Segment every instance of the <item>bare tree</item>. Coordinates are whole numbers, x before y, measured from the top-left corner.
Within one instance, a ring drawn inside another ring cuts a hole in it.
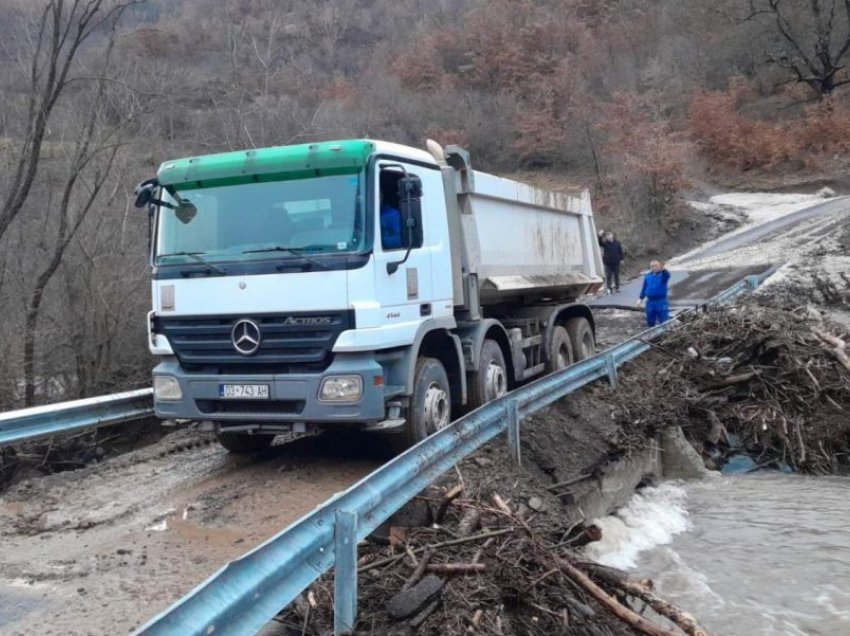
[[[19,143],[19,150],[11,168],[11,177],[5,193],[0,193],[0,240],[5,235],[10,225],[22,210],[30,194],[37,173],[49,122],[60,98],[74,78],[70,75],[72,67],[84,44],[103,28],[115,24],[116,19],[130,6],[145,0],[128,0],[117,2],[110,0],[48,0],[33,27],[31,56],[28,73],[28,92],[23,136]]]
[[[23,370],[24,402],[28,407],[36,402],[36,347],[39,318],[47,287],[58,270],[69,246],[99,198],[111,172],[121,145],[119,135],[136,113],[133,100],[121,110],[115,103],[119,101],[110,95],[109,86],[115,91],[122,89],[104,76],[96,80],[92,86],[94,94],[89,104],[81,96],[77,97],[77,106],[71,113],[81,120],[77,137],[68,156],[59,202],[52,210],[45,224],[43,242],[50,247],[37,274],[26,305],[23,350]],[[104,74],[109,65],[114,40],[110,40],[103,57]],[[55,235],[50,236],[51,226],[55,226]]]
[[[767,40],[766,61],[793,74],[792,80],[807,85],[818,99],[828,95],[839,86],[850,83],[850,79],[841,77],[841,71],[845,68],[850,48],[850,0],[750,0],[747,21],[755,21],[762,25]]]

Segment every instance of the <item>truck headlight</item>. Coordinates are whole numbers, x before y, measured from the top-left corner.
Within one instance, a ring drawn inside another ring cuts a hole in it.
[[[177,379],[170,376],[159,375],[154,377],[153,385],[154,393],[154,398],[158,400],[168,400],[173,401],[182,399],[182,390]]]
[[[363,385],[362,378],[358,375],[349,375],[345,376],[330,376],[324,379],[320,388],[319,397],[320,401],[345,402],[351,402],[359,400],[362,394],[362,389]]]

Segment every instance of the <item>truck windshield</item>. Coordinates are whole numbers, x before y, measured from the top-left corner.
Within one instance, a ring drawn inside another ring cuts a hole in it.
[[[363,251],[364,247],[364,206],[359,204],[360,180],[359,175],[337,175],[293,180],[242,184],[190,189],[178,188],[177,193],[183,203],[178,207],[176,199],[163,190],[162,197],[166,204],[159,209],[155,261],[157,265],[195,263],[199,254],[206,263],[215,262],[270,259],[300,259],[315,262],[316,255]]]

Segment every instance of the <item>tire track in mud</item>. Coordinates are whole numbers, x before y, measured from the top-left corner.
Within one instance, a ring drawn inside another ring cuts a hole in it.
[[[181,430],[151,446],[78,471],[60,473],[15,485],[0,500],[0,631],[5,634],[99,634],[127,632],[169,606],[229,560],[236,558],[367,474],[387,459],[368,436],[316,436],[292,440],[256,457],[235,457],[220,448],[211,436]]]

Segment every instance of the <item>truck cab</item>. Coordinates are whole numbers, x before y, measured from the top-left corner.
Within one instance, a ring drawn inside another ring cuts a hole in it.
[[[324,428],[355,427],[388,433],[402,448],[447,425],[455,414],[505,393],[530,368],[521,342],[546,326],[525,328],[541,303],[559,307],[559,281],[550,280],[541,293],[482,293],[474,271],[485,250],[470,245],[469,219],[464,220],[464,197],[474,174],[461,148],[449,157],[465,157],[465,166],[449,166],[442,148],[433,152],[372,140],[348,140],[251,150],[165,161],[155,177],[137,187],[137,206],[147,208],[152,220],[152,309],[148,319],[150,351],[161,359],[153,371],[155,411],[160,418],[198,420],[215,429],[224,445],[234,452],[256,451],[269,445],[275,434]],[[598,249],[570,266],[584,292],[601,283]],[[578,237],[579,251],[595,249],[591,217],[573,214],[591,242]],[[490,342],[484,357],[496,358],[480,369],[484,339]],[[596,268],[590,277],[577,270],[589,263]],[[537,365],[540,372],[550,356],[543,351]],[[575,311],[592,327],[590,311]],[[572,345],[561,365],[574,360]],[[482,307],[481,296],[496,300]]]

